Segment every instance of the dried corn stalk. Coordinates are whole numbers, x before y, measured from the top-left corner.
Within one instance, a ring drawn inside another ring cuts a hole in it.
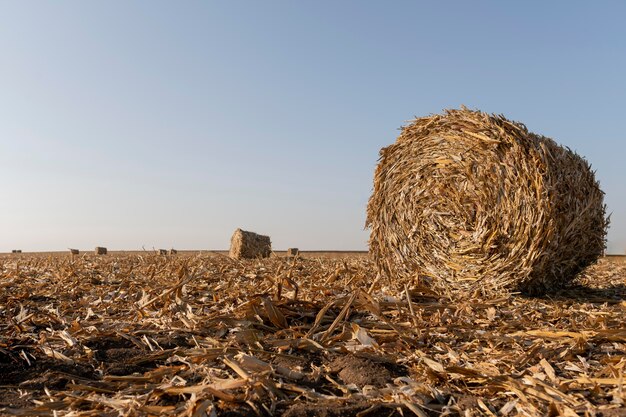
[[[505,288],[541,293],[560,286],[574,278],[582,269],[596,261],[603,252],[608,223],[602,192],[587,161],[571,150],[561,147],[551,139],[531,133],[523,124],[510,121],[499,115],[492,115],[463,108],[415,120],[405,127],[395,143],[381,150],[381,157],[375,173],[373,193],[368,204],[366,225],[371,228],[370,251],[380,270],[391,278],[408,280],[423,277],[433,288],[446,291],[457,289],[488,292]]]

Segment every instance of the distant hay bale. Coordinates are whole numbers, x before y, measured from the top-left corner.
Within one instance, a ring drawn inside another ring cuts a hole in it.
[[[170,249],[169,251],[169,255],[175,255],[179,252],[175,249]]]
[[[71,254],[73,255],[77,255],[79,254],[79,250],[77,249],[69,249]]]
[[[238,228],[231,237],[231,243],[229,255],[233,258],[238,259],[265,258],[271,256],[271,241],[269,236],[260,235],[252,232],[244,231]]]
[[[106,255],[108,252],[106,247],[96,247],[94,252],[95,252],[96,255]]]
[[[538,294],[557,288],[571,280],[583,269],[597,260],[603,253],[608,222],[602,192],[587,161],[572,151],[556,144],[553,140],[529,132],[523,124],[510,121],[499,115],[492,115],[463,108],[415,120],[404,128],[395,143],[381,150],[379,163],[375,172],[373,192],[368,204],[366,226],[372,229],[369,244],[371,254],[381,272],[388,277],[406,281],[420,277],[433,288],[445,292],[452,290],[477,290],[484,293],[513,289]]]
[[[168,250],[164,249],[159,249],[159,255],[168,255]]]
[[[12,253],[22,253],[22,250],[18,249],[14,249],[13,251],[12,249]]]
[[[289,248],[287,251],[287,256],[290,257],[294,257],[298,255],[299,253],[299,249],[297,248]]]

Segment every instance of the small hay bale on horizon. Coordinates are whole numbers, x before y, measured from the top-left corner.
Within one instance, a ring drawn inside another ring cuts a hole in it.
[[[168,255],[168,250],[164,249],[159,249],[159,255]]]
[[[94,253],[97,255],[107,255],[108,251],[106,247],[95,247]]]
[[[173,249],[169,249],[168,254],[171,255],[175,255],[179,252],[177,250],[172,248]]]
[[[269,236],[262,235],[252,232],[242,230],[238,228],[236,229],[231,238],[231,243],[229,253],[229,257],[236,259],[245,259],[266,258],[271,255],[271,241]]]
[[[299,249],[297,248],[289,248],[287,251],[287,256],[290,257],[294,257],[298,255],[299,255]]]
[[[71,254],[74,255],[78,255],[80,251],[78,250],[80,249],[70,249],[72,248],[69,249]]]
[[[563,286],[602,255],[608,226],[602,192],[588,162],[576,153],[546,137],[529,132],[523,124],[507,120],[503,115],[492,115],[463,108],[459,110],[446,110],[444,114],[418,118],[403,128],[396,142],[381,150],[374,177],[374,188],[368,204],[366,226],[371,229],[369,250],[380,272],[391,279],[407,283],[417,279],[442,293],[454,291],[497,293],[503,290],[519,290],[533,294],[541,294]]]

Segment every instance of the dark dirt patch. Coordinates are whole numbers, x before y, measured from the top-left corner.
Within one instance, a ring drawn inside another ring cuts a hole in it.
[[[2,349],[0,349],[0,364],[5,364],[14,363],[19,360],[18,356],[9,351]]]
[[[21,395],[16,389],[12,389],[4,388],[0,386],[0,409],[4,407],[19,408],[24,408],[34,406],[32,401],[33,397],[31,393],[25,395]]]
[[[220,408],[217,414],[221,417],[258,417],[258,414],[253,411],[249,406],[242,404],[226,404],[228,403],[220,403]]]
[[[144,354],[144,351],[136,348],[111,348],[113,349],[98,350],[95,355],[96,360],[109,363],[112,362],[114,363],[119,362],[127,362],[132,361],[139,356]]]
[[[457,408],[461,411],[463,411],[467,409],[473,409],[477,407],[478,407],[478,402],[476,397],[468,396],[461,396],[457,398],[456,403]]]
[[[131,375],[137,373],[144,373],[148,368],[138,365],[134,364],[122,363],[115,363],[113,364],[107,364],[105,368],[105,374],[113,376],[120,376]]]
[[[166,349],[174,349],[178,347],[192,347],[196,345],[191,338],[188,338],[182,335],[175,335],[173,336],[159,336],[154,338],[161,348]]]
[[[277,356],[270,362],[274,365],[284,367],[293,370],[306,371],[310,369],[310,365],[311,361],[304,358],[294,357]]]
[[[86,379],[93,380],[98,379],[97,375],[91,366],[82,364],[67,364],[63,362],[52,360],[48,358],[37,358],[31,361],[30,367],[25,361],[19,361],[0,364],[0,380],[3,385],[20,385],[21,387],[35,389],[43,389],[44,385],[50,388],[57,389],[63,389],[67,383],[73,379]]]
[[[613,409],[599,410],[597,416],[600,417],[626,417],[626,409],[622,408],[615,408]]]
[[[102,337],[96,337],[85,341],[83,344],[93,350],[106,350],[118,348],[138,348],[132,341],[121,337],[106,336]]]
[[[387,367],[380,363],[375,362],[369,359],[362,358],[352,355],[338,357],[333,360],[330,364],[331,371],[338,374],[339,378],[346,384],[354,384],[360,387],[367,385],[371,385],[377,387],[383,387],[389,382],[399,375],[395,375]]]
[[[56,298],[51,297],[43,295],[30,295],[28,298],[29,301],[37,303],[46,303],[50,302],[57,301]]]
[[[324,383],[320,381],[320,373],[313,373],[313,365],[318,366],[328,363],[328,359],[316,353],[311,353],[306,356],[301,357],[291,356],[278,356],[278,355],[271,360],[271,364],[276,368],[281,367],[294,371],[300,372],[304,375],[303,379],[298,380],[298,384],[304,386],[315,389],[319,392],[324,392],[328,391],[324,387]]]
[[[55,390],[61,390],[65,388],[67,384],[76,381],[81,381],[86,379],[92,381],[96,376],[92,373],[84,373],[81,375],[77,372],[68,373],[51,370],[47,370],[37,377],[23,381],[19,385],[26,388],[38,390],[41,390],[45,387]]]
[[[399,416],[398,412],[393,409],[386,408],[382,406],[372,406],[372,404],[364,402],[350,405],[345,405],[329,402],[322,402],[318,403],[297,403],[290,406],[282,415],[284,417],[352,417],[356,416],[360,413],[364,414],[368,417],[383,417]]]
[[[132,341],[119,337],[100,337],[87,340],[84,345],[95,351],[95,360],[102,364],[104,373],[106,375],[122,376],[137,373],[143,373],[156,367],[156,362],[145,358],[150,353],[135,345]]]
[[[103,350],[96,352],[96,359],[104,364],[104,373],[108,375],[113,375],[118,376],[129,375],[135,373],[143,373],[157,367],[157,361],[151,360],[148,352],[135,348],[113,348],[111,349]]]

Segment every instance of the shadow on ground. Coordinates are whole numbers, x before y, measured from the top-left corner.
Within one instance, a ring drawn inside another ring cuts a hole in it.
[[[578,283],[572,283],[572,284],[547,294],[540,296],[526,296],[529,298],[534,298],[556,300],[583,302],[592,303],[596,304],[601,303],[616,304],[626,300],[626,284],[619,284],[611,285],[603,288],[593,287]]]

